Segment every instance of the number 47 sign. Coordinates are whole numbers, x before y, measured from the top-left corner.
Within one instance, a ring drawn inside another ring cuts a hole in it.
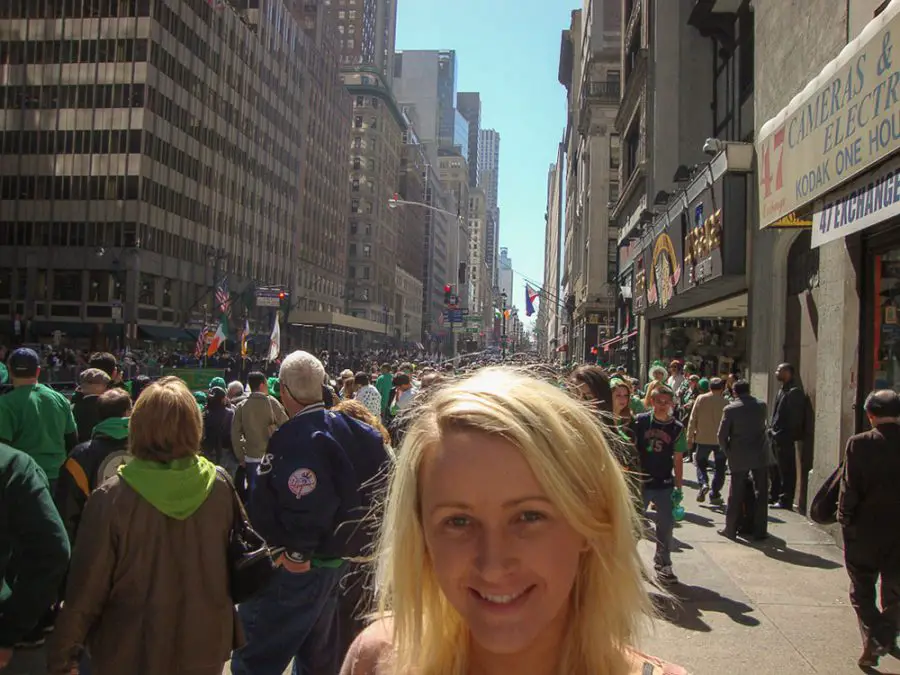
[[[768,200],[773,196],[773,192],[778,193],[783,187],[783,166],[785,129],[782,125],[770,138],[766,139],[761,147],[760,165],[759,167],[761,195]]]

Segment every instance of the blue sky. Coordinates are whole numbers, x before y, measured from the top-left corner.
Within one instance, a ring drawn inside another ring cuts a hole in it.
[[[516,273],[513,303],[520,308],[520,317],[524,318],[525,277],[540,283],[543,278],[543,265],[547,178],[549,166],[554,162],[566,121],[566,92],[557,79],[561,31],[569,26],[571,13],[581,3],[570,0],[398,0],[397,49],[455,49],[457,54],[458,91],[480,91],[482,103],[482,128],[495,128],[501,136],[499,204],[501,210],[500,243],[508,249]]]

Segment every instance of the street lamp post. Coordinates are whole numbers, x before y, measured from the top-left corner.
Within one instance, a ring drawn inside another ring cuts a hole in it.
[[[505,362],[506,350],[507,331],[506,322],[506,309],[507,295],[504,291],[501,296],[501,360]]]

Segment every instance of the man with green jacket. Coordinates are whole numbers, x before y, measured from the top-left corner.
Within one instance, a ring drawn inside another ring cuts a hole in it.
[[[70,554],[69,540],[50,493],[46,475],[33,458],[0,442],[0,560],[0,672],[19,672],[12,662],[15,648],[25,641],[33,645],[40,643],[31,638],[40,621],[58,598],[62,580],[67,570]],[[31,661],[40,655],[23,651],[16,659]]]

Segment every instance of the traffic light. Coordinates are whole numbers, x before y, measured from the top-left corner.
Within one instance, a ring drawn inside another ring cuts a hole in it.
[[[284,290],[280,290],[278,293],[279,305],[279,309],[284,317],[288,316],[290,312],[290,296],[288,292]]]
[[[447,283],[444,287],[444,303],[448,305],[451,304],[452,294],[452,286]]]

